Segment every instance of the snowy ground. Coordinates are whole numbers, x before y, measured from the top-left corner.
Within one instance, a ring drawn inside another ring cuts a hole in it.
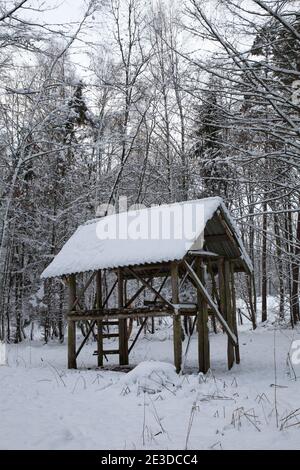
[[[255,331],[240,331],[241,364],[235,366],[229,373],[226,369],[226,338],[223,334],[211,335],[212,372],[204,378],[196,373],[196,338],[192,339],[186,366],[186,374],[178,377],[170,364],[172,360],[171,329],[167,324],[162,330],[139,340],[131,355],[131,364],[147,361],[128,374],[103,370],[84,370],[83,367],[94,367],[96,358],[91,355],[95,345],[87,345],[79,357],[79,370],[66,371],[66,346],[54,344],[44,345],[39,341],[20,345],[10,345],[8,353],[8,366],[0,366],[0,420],[1,424],[0,449],[224,449],[300,449],[300,404],[300,366],[294,366],[294,370],[286,364],[292,340],[300,338],[300,332],[272,326],[261,326]],[[274,339],[276,346],[276,375],[274,365]],[[150,358],[161,362],[149,362]],[[299,377],[296,381],[294,373]]]

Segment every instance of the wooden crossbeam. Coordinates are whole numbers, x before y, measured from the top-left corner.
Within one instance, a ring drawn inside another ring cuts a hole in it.
[[[128,267],[125,269],[128,271],[138,280],[147,288],[150,290],[159,298],[167,305],[171,308],[173,309],[174,308],[172,303],[165,299],[160,293],[160,292],[155,289],[151,284],[146,281],[138,274],[132,269]]]
[[[222,255],[220,255],[214,252],[202,250],[189,250],[188,254],[199,257],[204,258],[218,258]]]
[[[79,302],[81,298],[90,285],[96,275],[96,272],[93,272],[92,274],[85,285],[84,286],[80,291],[72,305],[71,304],[70,310],[74,310],[74,309]]]
[[[147,321],[148,317],[145,317],[132,343],[129,348],[128,353],[129,355],[130,353],[137,341],[139,337],[141,332],[142,332],[143,328],[145,325]]]
[[[68,369],[77,369],[76,358],[76,323],[68,318]],[[69,275],[69,311],[71,311],[74,304],[76,300],[76,278],[74,274]]]
[[[203,285],[193,268],[189,264],[185,259],[183,262],[186,269],[190,276],[194,281],[197,287],[215,315],[216,316],[234,345],[237,345],[238,343],[236,335],[232,332],[222,315],[219,311],[217,306],[206,289]]]
[[[95,320],[89,325],[89,329],[81,344],[76,352],[76,358],[77,358],[82,349],[90,335],[94,328],[96,324],[96,320]]]
[[[146,288],[145,285],[142,285],[128,301],[126,302],[125,307],[126,308],[130,306],[133,301],[134,303],[134,301],[145,289]],[[147,282],[151,281],[150,280],[149,278]]]
[[[180,291],[184,283],[188,277],[188,273],[186,272],[185,272],[181,280],[180,279],[179,287],[179,291]],[[194,258],[191,263],[192,268],[193,267],[195,263],[196,259],[197,258]]]
[[[154,298],[154,302],[156,302],[156,301],[158,297],[158,296],[159,293],[160,294],[169,276],[169,274],[167,274],[164,279],[159,288],[158,291],[158,294],[157,294],[156,294]]]
[[[102,308],[104,308],[108,302],[108,301],[112,294],[118,282],[118,280],[116,279],[108,294],[107,295],[107,296],[104,301],[102,305]]]
[[[97,355],[97,359],[98,367],[104,366],[103,365],[103,330],[102,323],[101,321],[97,321]],[[103,301],[102,294],[102,271],[98,269],[96,276],[96,308],[98,309],[102,308]],[[92,329],[94,328],[92,323]]]
[[[224,234],[219,234],[209,235],[205,236],[205,242],[208,243],[217,243],[225,241],[228,241],[228,237],[226,233],[222,233]]]
[[[104,313],[96,314],[98,313],[83,313],[69,314],[68,319],[72,321],[82,321],[89,320],[87,321],[96,320],[100,320],[104,322],[111,320],[125,319],[136,318],[155,317],[174,316],[174,309],[163,308],[165,309],[158,309],[145,312],[140,311],[138,312],[116,313],[111,314],[111,313],[106,314]],[[178,315],[189,316],[194,316],[196,313],[196,309],[190,309],[182,310],[180,307],[177,311]]]
[[[176,315],[173,315],[173,335],[174,357],[174,363],[177,373],[179,373],[181,369],[182,359],[182,348],[181,325],[181,318],[177,310]],[[179,286],[178,277],[179,279],[178,270],[178,264],[174,261],[171,266],[171,275],[172,297],[172,301],[175,305],[179,303]]]

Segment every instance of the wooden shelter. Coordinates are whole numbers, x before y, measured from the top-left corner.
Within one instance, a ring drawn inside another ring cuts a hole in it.
[[[183,316],[190,316],[197,327],[199,371],[206,373],[210,367],[208,319],[209,315],[220,324],[228,338],[227,355],[229,368],[240,361],[236,315],[235,287],[234,282],[236,272],[252,273],[252,266],[233,221],[220,198],[208,198],[114,214],[91,221],[79,227],[43,273],[41,278],[64,277],[69,289],[69,308],[67,313],[68,331],[68,368],[76,368],[78,356],[92,331],[97,339],[98,366],[103,366],[103,359],[110,354],[119,354],[119,365],[128,365],[129,355],[148,318],[170,316],[173,320],[174,362],[178,373],[182,368],[182,331],[181,320]],[[93,308],[82,308],[80,302],[85,291],[93,284],[95,295]],[[195,293],[195,303],[185,303],[181,300],[182,288],[188,281]],[[140,327],[129,348],[128,320],[141,318]],[[80,345],[76,346],[76,322],[84,321],[88,327],[87,332]],[[105,299],[103,293],[103,273],[112,272],[115,279]],[[118,350],[105,350],[105,339],[118,336],[119,342]],[[81,272],[89,272],[89,277],[84,287],[78,292],[76,278]],[[124,283],[135,279],[136,291],[127,299]],[[153,297],[145,301],[142,307],[136,305],[136,301],[146,290]],[[117,294],[117,305],[108,306],[113,292]],[[169,294],[163,294],[167,281],[170,285]],[[108,331],[108,325],[113,325],[117,332]]]

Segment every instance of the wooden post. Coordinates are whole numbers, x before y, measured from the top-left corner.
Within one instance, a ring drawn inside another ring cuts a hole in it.
[[[77,369],[76,358],[76,321],[72,320],[68,317],[68,369]],[[69,313],[71,313],[74,303],[76,299],[76,278],[74,274],[71,274],[68,279],[69,289]]]
[[[234,274],[234,267],[233,263],[230,263],[231,280],[231,284],[232,304],[232,312],[233,326],[233,330],[238,340],[237,318],[236,305],[235,279]],[[239,345],[238,343],[235,347],[235,360],[238,365],[240,362],[240,356]]]
[[[208,306],[199,289],[197,289],[197,299],[198,309],[197,318],[198,340],[198,356],[199,372],[207,373],[210,367],[209,333],[208,326]],[[196,259],[196,271],[204,287],[205,287],[205,267],[201,259]]]
[[[208,260],[208,271],[210,275],[211,279],[212,287],[212,297],[214,301],[218,306],[220,309],[220,300],[217,288],[215,277],[211,264],[210,260]],[[213,328],[214,333],[217,334],[217,327],[215,315],[211,315],[211,320]]]
[[[224,274],[225,290],[226,312],[226,317],[229,328],[233,331],[233,325],[232,304],[232,297],[230,285],[231,284],[230,267],[230,262],[227,260],[225,260],[224,265]],[[234,347],[232,343],[228,338],[227,346],[227,350],[228,368],[231,369],[233,365],[234,361]]]
[[[127,324],[127,319],[120,319],[119,322],[119,365],[128,365],[128,347]],[[124,282],[121,268],[118,268],[118,307],[121,308],[124,306]]]
[[[97,354],[98,362],[98,367],[102,367],[103,365],[103,329],[102,320],[98,320],[97,323],[97,346],[98,356]],[[98,270],[96,274],[96,307],[99,311],[102,307],[102,281],[101,270]]]
[[[179,373],[181,369],[182,359],[182,347],[181,324],[181,319],[180,314],[176,313],[176,309],[173,315],[173,334],[174,356],[174,364],[176,368],[176,372]],[[174,262],[171,266],[171,274],[172,296],[172,304],[179,304],[179,295],[178,272],[178,264]]]
[[[225,259],[221,258],[218,261],[218,273],[219,289],[220,309],[221,313],[226,320],[226,294],[225,290],[224,265],[224,260]]]

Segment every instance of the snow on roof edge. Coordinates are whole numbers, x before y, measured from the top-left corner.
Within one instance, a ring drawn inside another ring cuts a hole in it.
[[[90,220],[79,226],[74,233],[63,246],[59,253],[55,256],[51,263],[47,266],[41,275],[42,279],[58,277],[66,275],[92,271],[103,268],[103,266],[100,266],[99,259],[93,257],[89,260],[89,264],[82,267],[76,266],[76,256],[78,247],[75,243],[74,261],[71,265],[65,264],[55,266],[55,262],[65,248],[66,244],[70,244],[71,239],[76,238],[76,234],[86,227],[97,223],[101,220],[105,219],[105,217]],[[208,222],[213,216],[220,207],[233,232],[239,245],[241,253],[241,259],[244,263],[247,269],[252,273],[253,267],[251,261],[245,249],[237,228],[232,218],[223,201],[220,197],[213,197],[187,201],[182,201],[177,203],[154,206],[149,208],[141,209],[151,211],[152,208],[158,208],[163,209],[171,206],[182,205],[191,203],[204,205],[205,201],[212,203],[207,205],[209,209],[203,230]],[[181,250],[180,256],[173,253],[171,257],[169,252],[164,254],[158,253],[154,257],[153,261],[145,260],[141,255],[141,259],[134,263],[122,260],[116,261],[112,255],[109,265],[106,266],[107,270],[131,265],[145,265],[157,262],[167,262],[183,259]],[[135,210],[126,212],[128,214],[135,213],[138,211]],[[203,231],[197,235],[199,237]]]
[[[236,237],[239,247],[241,251],[241,258],[245,263],[250,272],[253,272],[254,268],[251,260],[245,248],[240,234],[240,230],[238,228],[229,211],[225,205],[223,201],[222,200],[220,205],[225,216],[232,228]]]

